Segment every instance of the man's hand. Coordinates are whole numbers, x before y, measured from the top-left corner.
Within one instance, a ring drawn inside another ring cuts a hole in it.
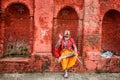
[[[60,33],[59,35],[59,39],[62,39],[63,37]]]
[[[61,45],[61,42],[63,37],[60,33],[59,35],[59,39],[56,44],[55,46],[57,47],[57,46]]]
[[[60,63],[63,58],[64,57],[59,57],[58,59],[58,63]]]

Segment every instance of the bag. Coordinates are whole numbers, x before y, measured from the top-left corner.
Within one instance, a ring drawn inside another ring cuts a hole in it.
[[[56,58],[60,57],[60,55],[61,47],[59,46],[60,47],[55,47],[54,50],[54,55]]]

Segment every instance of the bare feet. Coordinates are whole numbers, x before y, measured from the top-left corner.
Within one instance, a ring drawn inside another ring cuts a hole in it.
[[[66,73],[65,75],[64,73],[64,78],[68,78],[68,73]]]
[[[68,78],[68,73],[66,69],[64,73],[64,78]]]

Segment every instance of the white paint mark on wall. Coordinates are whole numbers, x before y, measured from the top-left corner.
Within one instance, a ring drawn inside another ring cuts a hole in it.
[[[40,40],[43,40],[44,37],[49,35],[48,34],[49,29],[40,29]]]

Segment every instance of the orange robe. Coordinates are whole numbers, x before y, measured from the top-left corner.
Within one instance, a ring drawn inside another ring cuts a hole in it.
[[[75,66],[76,60],[78,55],[68,58],[62,59],[61,62],[62,68],[63,70],[71,68],[74,64]],[[64,49],[61,51],[61,56],[63,56],[71,54],[75,51],[72,50]]]

